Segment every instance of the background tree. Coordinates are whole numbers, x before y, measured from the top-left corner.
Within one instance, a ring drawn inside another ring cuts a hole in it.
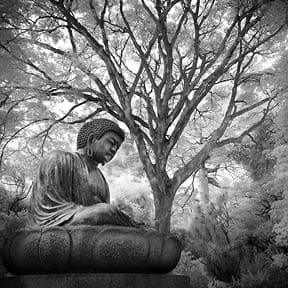
[[[157,228],[163,232],[169,231],[172,204],[178,189],[203,166],[214,149],[240,141],[261,123],[274,106],[273,101],[284,89],[276,89],[267,81],[267,77],[276,72],[264,64],[283,46],[286,21],[286,4],[280,1],[215,1],[211,0],[201,1],[144,1],[109,1],[72,1],[55,0],[45,1],[31,0],[20,3],[17,13],[17,21],[4,14],[3,31],[9,31],[9,37],[2,41],[3,52],[18,64],[24,65],[26,81],[1,82],[1,89],[13,89],[13,97],[25,94],[30,100],[29,123],[45,122],[37,139],[47,141],[55,123],[78,124],[104,111],[127,125],[136,144],[139,155],[153,192]],[[178,166],[174,165],[178,147],[185,147],[185,133],[194,135],[194,146],[186,150]],[[51,108],[63,103],[60,110]]]

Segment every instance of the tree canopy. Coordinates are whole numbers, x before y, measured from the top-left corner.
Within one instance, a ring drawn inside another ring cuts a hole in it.
[[[113,0],[98,1],[56,0],[45,1],[31,0],[26,1],[14,0],[12,9],[12,2],[4,1],[5,12],[1,11],[1,49],[1,59],[7,68],[1,76],[0,91],[3,96],[0,108],[5,107],[3,119],[17,115],[15,125],[8,136],[2,132],[8,121],[1,121],[1,135],[9,142],[17,136],[37,135],[29,146],[34,154],[37,147],[49,151],[49,141],[60,138],[53,136],[55,125],[77,124],[106,113],[125,124],[134,139],[139,155],[153,192],[157,227],[161,232],[169,231],[171,211],[174,198],[181,185],[210,163],[212,152],[225,146],[241,141],[263,122],[271,110],[277,106],[277,98],[285,93],[285,85],[274,85],[273,81],[283,67],[276,65],[281,61],[286,41],[286,4],[281,1],[259,0],[255,1],[243,0],[169,0],[161,1],[139,0],[135,1]]]

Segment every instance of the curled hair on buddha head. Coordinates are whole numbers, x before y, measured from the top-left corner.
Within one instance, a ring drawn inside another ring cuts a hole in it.
[[[114,122],[110,120],[101,118],[97,119],[95,119],[84,124],[80,129],[77,136],[77,149],[79,149],[84,148],[87,144],[88,138],[92,135],[98,140],[102,138],[102,136],[108,132],[113,132],[120,136],[124,142],[125,136],[124,131]]]

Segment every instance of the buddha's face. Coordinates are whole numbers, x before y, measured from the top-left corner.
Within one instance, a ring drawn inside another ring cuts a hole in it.
[[[100,140],[94,139],[92,141],[91,146],[92,154],[92,158],[98,163],[104,164],[112,160],[122,143],[122,138],[117,134],[111,131],[104,134]]]

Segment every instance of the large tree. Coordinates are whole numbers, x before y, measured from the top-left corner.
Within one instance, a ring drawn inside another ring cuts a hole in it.
[[[62,116],[58,110],[54,118],[39,116],[37,120],[50,121],[43,134],[46,138],[55,123],[78,123],[93,117],[101,112],[106,112],[126,125],[134,139],[153,192],[157,227],[162,232],[169,232],[172,202],[180,186],[203,166],[213,150],[241,140],[260,124],[273,106],[273,100],[279,92],[263,81],[272,73],[265,70],[269,65],[264,65],[281,47],[286,20],[285,15],[286,4],[280,1],[258,0],[254,1],[244,0],[154,0],[105,0],[101,1],[53,0],[48,1],[26,0],[17,8],[17,22],[7,14],[2,14],[4,31],[9,31],[10,37],[1,42],[3,53],[7,53],[15,63],[25,64],[24,72],[29,76],[29,81],[1,82],[1,89],[16,89],[17,95],[23,91],[31,103],[51,107],[66,98]],[[193,147],[187,145],[184,138],[188,135],[194,139]],[[180,158],[177,149],[181,146],[184,152]]]

